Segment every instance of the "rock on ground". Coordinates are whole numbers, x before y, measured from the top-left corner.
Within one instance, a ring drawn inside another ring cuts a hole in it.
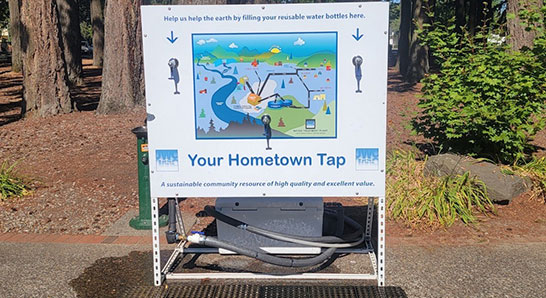
[[[432,175],[441,177],[451,175],[461,175],[468,172],[473,176],[482,181],[486,186],[489,197],[493,202],[501,204],[507,204],[514,198],[527,191],[529,186],[523,178],[513,175],[504,174],[498,166],[493,164],[475,159],[470,157],[452,154],[439,154],[428,158],[424,170],[426,175]]]

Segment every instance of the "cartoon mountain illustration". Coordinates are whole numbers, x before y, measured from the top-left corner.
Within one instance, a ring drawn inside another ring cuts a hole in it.
[[[209,62],[214,61],[218,58],[211,53],[207,51],[204,51],[204,52],[196,54],[195,57],[201,58],[201,61],[204,62]]]
[[[253,49],[254,50],[249,50],[246,46],[242,48],[240,52],[239,50],[239,56],[250,57],[252,57],[260,54],[257,50]]]
[[[328,52],[320,52],[322,53],[317,53],[304,60],[299,62],[297,65],[299,67],[306,67],[303,65],[307,64],[308,67],[320,67],[320,64],[323,63],[324,59],[326,59],[330,63],[332,68],[336,68],[336,56],[334,53]]]
[[[213,55],[218,59],[230,59],[228,58],[234,59],[238,58],[238,57],[237,53],[225,50],[222,46],[218,46],[210,53]]]
[[[269,64],[274,64],[274,63],[279,61],[283,61],[287,60],[288,54],[284,53],[280,52],[282,53],[273,54],[270,58],[263,60]],[[266,54],[265,52],[264,54]]]
[[[255,58],[259,60],[260,61],[267,61],[276,54],[269,52],[265,52],[255,56]]]

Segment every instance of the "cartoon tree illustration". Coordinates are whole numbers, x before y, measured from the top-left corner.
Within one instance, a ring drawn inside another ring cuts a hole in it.
[[[291,78],[290,77],[289,84],[293,84],[293,79]]]
[[[293,54],[291,52],[290,57],[291,61],[293,58]]]
[[[326,115],[330,115],[331,113],[329,106],[326,111]]]
[[[213,77],[211,81],[211,84],[216,84],[215,78]]]
[[[283,79],[282,82],[281,88],[285,89],[283,88],[285,88],[285,83]]]
[[[279,122],[277,126],[280,127],[285,127],[285,123],[283,121],[282,116],[279,120]]]
[[[326,101],[324,101],[323,108],[322,109],[323,111],[327,111],[328,107],[326,103]]]
[[[235,65],[233,72],[233,74],[238,74],[238,70],[236,66]]]
[[[250,124],[251,122],[251,117],[248,112],[246,115],[247,116],[243,118],[242,123],[245,124]]]
[[[211,118],[209,122],[209,124],[210,124],[208,133],[216,132],[216,128],[215,128],[213,119]]]
[[[199,72],[196,76],[196,80],[199,80],[200,78]]]
[[[231,104],[236,104],[237,103],[235,98],[233,95],[231,102]]]
[[[204,109],[202,107],[201,112],[199,116],[199,118],[205,118],[206,116]]]

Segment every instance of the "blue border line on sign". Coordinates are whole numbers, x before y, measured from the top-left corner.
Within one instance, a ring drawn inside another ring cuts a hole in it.
[[[336,98],[335,107],[336,111],[335,116],[335,136],[331,137],[274,137],[274,139],[337,139],[338,123],[338,101],[339,97],[338,86],[338,69],[339,65],[338,46],[338,31],[312,31],[308,32],[255,32],[233,33],[191,33],[191,42],[192,48],[191,53],[193,78],[192,78],[194,93],[193,92],[194,105],[193,109],[194,119],[194,134],[195,140],[236,140],[259,139],[263,139],[263,137],[239,137],[235,138],[231,137],[222,137],[200,138],[197,137],[197,132],[196,101],[196,93],[197,91],[195,81],[195,65],[194,61],[195,57],[194,38],[195,35],[242,35],[261,34],[265,35],[270,34],[308,34],[331,33],[335,33],[336,44],[335,42],[336,56],[336,87],[335,94]]]

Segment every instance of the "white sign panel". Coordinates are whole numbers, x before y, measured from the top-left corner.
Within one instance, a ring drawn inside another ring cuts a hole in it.
[[[365,3],[199,6],[142,6],[142,14],[152,197],[265,196],[384,196],[385,182],[386,91],[387,73],[388,3]]]

